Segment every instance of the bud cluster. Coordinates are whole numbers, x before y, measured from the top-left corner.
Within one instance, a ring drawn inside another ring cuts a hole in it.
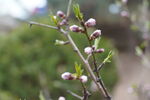
[[[60,18],[62,19],[60,23],[59,21],[59,24],[60,26],[67,25],[68,21],[67,21],[65,13],[61,11],[57,11],[56,15]]]
[[[84,83],[86,83],[88,81],[88,77],[84,75],[83,75],[78,78],[76,75],[69,72],[66,72],[61,75],[62,79],[67,80],[79,80]]]

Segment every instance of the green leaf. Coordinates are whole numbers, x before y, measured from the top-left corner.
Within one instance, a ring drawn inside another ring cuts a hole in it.
[[[96,39],[95,39],[94,43],[95,49],[98,49],[99,43],[101,38],[100,37]]]
[[[83,21],[83,15],[80,10],[80,8],[78,4],[74,4],[76,5],[73,5],[73,10],[75,15],[77,19],[81,21],[82,19]]]
[[[81,63],[80,65],[77,63],[75,63],[75,67],[76,73],[75,74],[78,78],[82,75],[83,71],[83,69],[81,69]]]
[[[114,52],[110,51],[107,56],[104,60],[103,63],[105,64],[106,63],[110,63],[111,62],[110,58],[111,60],[113,53]]]
[[[52,15],[50,16],[52,21],[57,25],[58,25],[58,21],[57,16]]]

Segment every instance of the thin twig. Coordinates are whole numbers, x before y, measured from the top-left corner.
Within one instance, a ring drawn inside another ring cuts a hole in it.
[[[90,61],[89,60],[92,55],[90,54],[89,54],[86,59],[86,61]]]
[[[73,96],[81,100],[83,100],[83,97],[80,96],[73,92],[69,90],[66,91],[71,94]]]
[[[80,81],[83,88],[83,99],[81,100],[88,100],[89,96],[90,96],[90,94],[85,85],[82,81]]]
[[[105,64],[106,63],[102,63],[98,66],[97,71],[100,71],[103,67]],[[95,69],[94,72],[96,71]]]
[[[58,28],[54,26],[49,25],[36,22],[32,21],[27,21],[27,24],[28,22],[31,26],[34,25],[45,27],[53,29],[56,29],[57,31]]]
[[[67,10],[67,19],[70,15],[72,2],[74,0],[69,0],[69,2]]]

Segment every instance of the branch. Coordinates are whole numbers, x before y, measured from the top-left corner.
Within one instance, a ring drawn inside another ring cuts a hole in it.
[[[97,71],[100,71],[103,67],[105,64],[106,63],[102,63],[98,66]],[[96,70],[93,71],[96,72]]]
[[[86,62],[86,60],[83,56],[78,48],[74,42],[71,36],[70,35],[69,33],[68,35],[68,31],[64,31],[63,29],[60,29],[56,27],[48,25],[35,22],[31,21],[28,23],[31,24],[36,25],[44,27],[58,30],[65,35],[68,40],[74,49],[77,53],[84,64],[86,66],[84,66],[87,71],[90,75],[91,79],[93,80],[97,87],[101,94],[101,91],[105,98],[106,97],[107,98],[108,97],[106,93],[101,87],[102,87],[101,84],[97,83],[97,79],[92,70],[90,65],[89,64],[87,60]],[[112,100],[110,99],[109,99],[107,100]]]
[[[69,2],[67,10],[67,19],[70,15],[72,2],[74,0],[69,0]]]
[[[86,59],[86,61],[90,61],[89,60],[92,55],[90,54],[89,54]]]
[[[84,64],[86,66],[84,66],[87,71],[90,75],[91,79],[93,80],[97,87],[101,95],[101,91],[102,93],[107,100],[111,100],[111,98],[108,94],[108,92],[107,92],[103,83],[102,80],[97,81],[97,78],[100,79],[100,77],[98,73],[99,72],[95,72],[97,73],[97,77],[96,77],[94,73],[91,68],[90,64],[89,63],[83,56],[73,40],[69,33],[68,28],[66,31],[60,28],[61,27],[56,27],[48,25],[35,22],[31,21],[27,22],[32,26],[32,25],[36,25],[49,28],[58,30],[59,31],[64,34],[69,41],[72,46],[77,53]],[[73,0],[69,0],[69,2],[67,12],[67,18],[69,17],[71,9],[72,1]],[[97,67],[95,57],[93,53],[92,55],[94,60],[94,64],[97,71]],[[84,26],[87,37],[89,38],[87,32],[86,27]],[[89,40],[90,46],[92,46],[90,41]]]
[[[58,28],[54,26],[49,25],[36,22],[32,21],[28,21],[26,22],[30,24],[30,26],[35,25],[44,27],[48,28],[55,29],[57,30]]]
[[[103,91],[105,96],[107,100],[111,100],[111,98],[104,84],[103,80],[101,80],[101,76],[99,75],[98,66],[97,68],[96,58],[93,52],[92,51],[92,56],[95,69],[94,70],[95,74],[96,72],[97,83],[98,81],[101,87],[102,92]],[[84,32],[86,36],[89,43],[89,46],[92,47],[92,43],[88,35],[88,32],[83,20],[80,22],[84,29]]]

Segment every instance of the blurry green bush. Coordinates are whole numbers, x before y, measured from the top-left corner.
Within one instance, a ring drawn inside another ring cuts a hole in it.
[[[55,46],[54,43],[56,39],[61,39],[65,40],[61,35],[60,33],[54,30],[40,27],[34,26],[30,29],[28,25],[26,24],[27,25],[22,25],[17,29],[10,34],[6,36],[0,36],[0,86],[1,92],[5,95],[0,95],[0,100],[10,100],[11,99],[7,99],[3,99],[10,94],[17,98],[20,98],[28,100],[37,100],[40,90],[46,88],[50,91],[50,95],[55,99],[62,95],[66,96],[69,100],[73,100],[71,99],[75,98],[66,93],[66,90],[69,89],[74,91],[78,91],[79,87],[76,83],[77,82],[63,81],[60,76],[62,72],[69,71],[73,72],[74,68],[74,62],[76,61],[80,63],[82,63],[79,58],[69,45],[63,46]],[[105,68],[102,71],[102,75],[107,86],[111,89],[112,89],[117,79],[116,70],[113,63],[109,64],[106,64]],[[83,49],[87,44],[87,42],[84,36],[85,35],[80,35],[73,33],[72,34],[72,35],[75,40],[82,51],[83,53]],[[101,42],[100,47],[104,47],[107,51],[105,53],[100,55],[98,59],[100,59],[99,61],[103,60],[106,56],[111,47],[111,45],[108,41],[103,39]],[[12,99],[11,100],[17,100],[14,98],[10,98]],[[1,91],[7,91],[7,93],[3,92]]]

